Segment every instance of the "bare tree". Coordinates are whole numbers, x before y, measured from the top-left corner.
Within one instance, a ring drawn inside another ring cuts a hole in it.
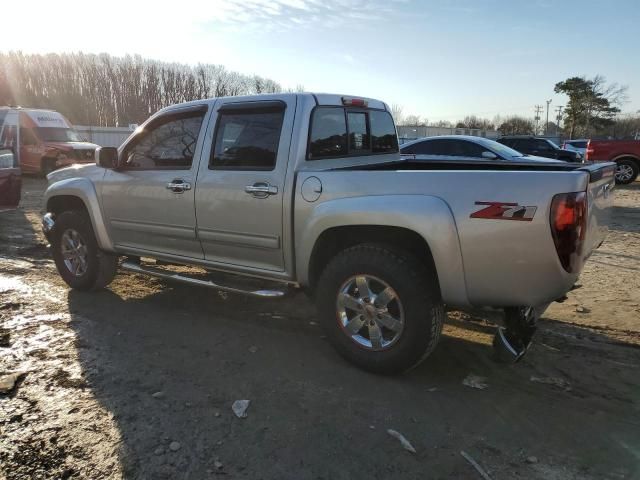
[[[439,120],[432,125],[434,126],[444,128],[453,128],[454,126],[452,122],[445,120]]]
[[[530,134],[534,134],[535,127],[532,120],[524,117],[516,116],[512,116],[507,118],[502,122],[498,128],[499,131],[504,135]]]
[[[12,105],[19,104],[26,107],[48,108],[60,111],[74,123],[104,126],[120,126],[144,121],[150,114],[168,105],[202,98],[259,93],[276,93],[282,91],[282,87],[275,81],[254,75],[249,76],[227,70],[221,65],[201,64],[194,66],[148,60],[138,56],[115,57],[105,54],[98,55],[78,53],[68,54],[26,55],[20,52],[0,53],[0,105]]]
[[[409,126],[426,126],[427,124],[427,119],[423,119],[418,115],[412,115],[414,114],[404,117],[403,119],[400,124],[400,125]]]
[[[489,120],[484,118],[480,118],[474,115],[469,115],[471,116],[467,116],[462,120],[457,122],[456,128],[466,128],[473,129],[492,130],[495,128],[494,124]]]
[[[399,125],[402,124],[403,118],[403,108],[400,104],[394,103],[391,107],[391,113],[395,123]]]

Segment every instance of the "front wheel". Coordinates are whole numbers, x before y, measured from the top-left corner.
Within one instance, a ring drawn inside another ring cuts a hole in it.
[[[634,161],[630,159],[622,159],[616,162],[617,164],[615,172],[615,180],[617,184],[629,184],[636,180],[638,176],[640,168],[638,164]]]
[[[320,321],[331,343],[342,356],[359,367],[375,373],[391,374],[403,372],[417,365],[433,351],[441,333],[444,317],[444,309],[441,301],[435,272],[429,272],[414,256],[382,246],[365,244],[346,249],[331,260],[319,279],[316,298]]]
[[[117,256],[101,251],[98,246],[89,217],[84,211],[66,211],[57,216],[54,227],[50,236],[51,247],[54,260],[59,273],[65,282],[72,288],[79,290],[96,290],[107,286],[114,278],[117,268]]]

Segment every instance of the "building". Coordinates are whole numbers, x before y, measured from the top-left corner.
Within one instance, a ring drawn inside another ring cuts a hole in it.
[[[423,126],[397,126],[397,131],[400,143],[424,137],[448,135],[466,135],[477,136],[492,139],[496,139],[501,135],[497,130],[486,130],[449,127]]]
[[[137,126],[138,125],[131,125],[128,127],[107,127],[87,126],[75,125],[74,127],[86,140],[101,146],[118,147],[131,135]]]

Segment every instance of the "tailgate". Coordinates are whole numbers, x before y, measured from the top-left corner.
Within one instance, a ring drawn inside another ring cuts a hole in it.
[[[613,205],[613,189],[615,185],[615,163],[608,162],[589,165],[581,168],[579,170],[588,172],[590,176],[587,188],[588,208],[589,215],[584,254],[586,259],[603,242],[607,234],[611,217],[611,209]]]

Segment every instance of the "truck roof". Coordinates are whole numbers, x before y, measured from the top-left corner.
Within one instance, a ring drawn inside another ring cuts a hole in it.
[[[385,102],[372,98],[360,96],[335,94],[306,92],[301,92],[297,93],[279,93],[236,96],[214,97],[185,102],[165,107],[160,111],[166,111],[170,109],[193,105],[197,105],[219,99],[224,100],[233,100],[239,102],[262,100],[270,100],[295,97],[312,97],[317,105],[328,106],[343,106],[346,99],[355,99],[364,101],[367,108],[381,109],[389,111],[387,104]]]
[[[20,106],[0,106],[0,110],[17,110],[25,112],[51,112],[60,113],[55,110],[51,109],[33,108],[24,107]]]

